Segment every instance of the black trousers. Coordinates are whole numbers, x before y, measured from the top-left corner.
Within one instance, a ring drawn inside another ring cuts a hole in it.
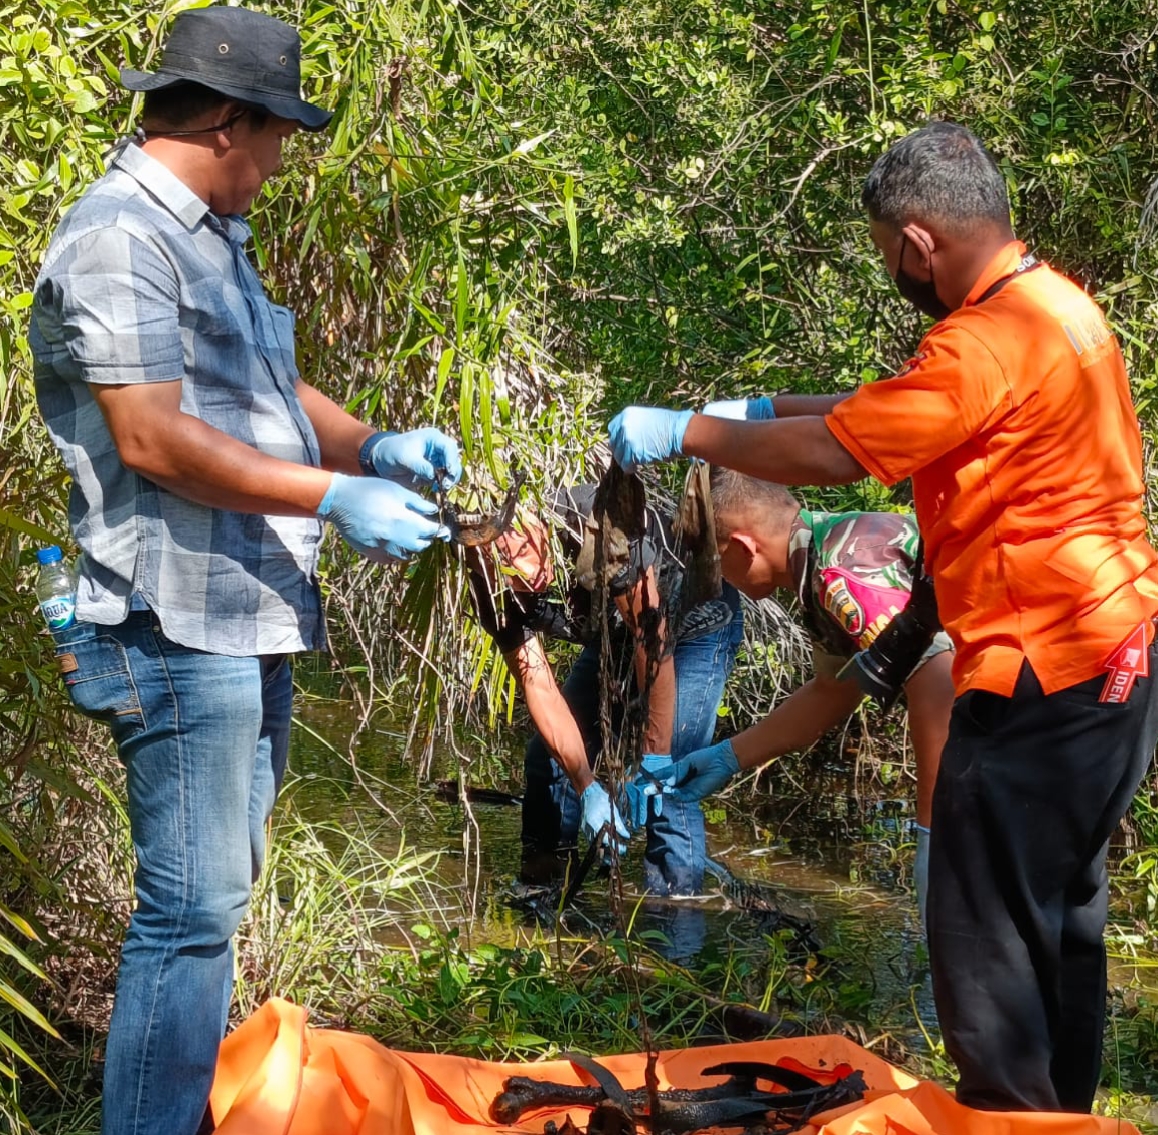
[[[1158,643],[1150,651],[1150,678],[1139,678],[1125,704],[1099,704],[1104,675],[1046,697],[1027,662],[1011,697],[971,690],[956,701],[935,790],[931,841],[928,934],[935,1000],[946,1046],[959,1071],[957,1098],[964,1104],[981,1109],[1089,1111],[1100,1076],[1106,993],[1106,960],[1103,936],[1107,910],[1106,857],[1109,841],[1149,766],[1158,732]]]

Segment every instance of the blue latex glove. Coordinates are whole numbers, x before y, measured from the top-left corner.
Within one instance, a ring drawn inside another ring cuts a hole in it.
[[[923,929],[926,924],[929,864],[930,829],[916,824],[916,850],[914,862],[914,880],[920,921]]]
[[[686,801],[698,801],[723,789],[741,769],[730,740],[725,740],[717,744],[692,753],[678,761],[658,775],[657,779],[663,782],[662,790]]]
[[[463,471],[457,443],[438,429],[427,427],[400,433],[381,433],[369,448],[368,459],[379,477],[395,479],[410,488],[425,483],[449,488],[457,482]],[[446,470],[439,483],[437,477],[437,470]]]
[[[637,465],[665,461],[682,455],[682,442],[687,426],[693,415],[691,410],[675,411],[651,407],[631,406],[622,411],[612,419],[609,429],[610,444],[615,459],[626,472],[632,472]]]
[[[636,782],[632,781],[624,785],[619,802],[619,810],[629,825],[633,833],[646,825],[648,817],[650,801],[654,798],[644,791]],[[653,797],[657,800],[662,797]]]
[[[650,816],[658,817],[662,815],[663,795],[655,780],[672,767],[672,757],[667,754],[648,754],[643,756],[640,766],[641,770],[624,788],[624,800],[621,804],[621,809],[627,817],[633,831],[645,826]]]
[[[714,401],[705,405],[702,411],[705,415],[734,420],[773,420],[776,416],[771,399],[765,396],[757,398]]]
[[[426,517],[435,515],[439,509],[436,504],[421,497],[393,481],[334,473],[330,485],[317,510],[317,517],[333,524],[345,541],[359,553],[376,562],[404,559],[429,547],[434,539],[449,539],[449,530]]]
[[[645,754],[641,760],[641,771],[654,780],[659,778],[673,767],[673,762],[670,754]],[[661,816],[663,803],[662,793],[653,793],[653,815],[657,817]]]
[[[609,839],[613,838],[617,839],[618,855],[626,854],[630,833],[606,791],[598,782],[592,782],[580,796],[581,815],[580,820],[581,829],[589,842],[597,839],[606,825]],[[605,854],[609,856],[610,848],[605,844]]]

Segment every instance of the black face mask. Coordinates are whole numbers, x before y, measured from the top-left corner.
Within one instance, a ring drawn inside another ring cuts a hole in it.
[[[898,259],[898,268],[894,279],[897,289],[901,296],[914,305],[917,309],[935,320],[939,321],[951,314],[951,309],[938,297],[932,275],[928,281],[918,280],[904,270],[902,264],[907,234],[902,233],[901,255]]]

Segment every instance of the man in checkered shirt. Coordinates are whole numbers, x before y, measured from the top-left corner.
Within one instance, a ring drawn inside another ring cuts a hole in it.
[[[74,702],[81,711],[110,725],[126,770],[129,814],[137,860],[134,910],[124,945],[106,1054],[103,1135],[192,1135],[210,1121],[206,1106],[233,985],[232,940],[264,855],[264,828],[285,768],[292,701],[290,655],[325,645],[315,568],[323,521],[329,520],[352,547],[373,560],[404,559],[444,536],[431,502],[411,491],[424,482],[453,483],[461,469],[456,443],[433,428],[388,435],[361,423],[299,377],[295,363],[293,314],[268,300],[243,248],[251,232],[241,217],[281,162],[282,142],[298,129],[322,130],[331,113],[300,99],[299,35],[279,20],[237,7],[208,7],[178,15],[157,72],[122,71],[124,86],[145,92],[143,127],[62,221],[52,240],[36,287],[30,332],[40,410],[71,475],[70,522],[80,549],[76,626],[57,634],[57,653]]]

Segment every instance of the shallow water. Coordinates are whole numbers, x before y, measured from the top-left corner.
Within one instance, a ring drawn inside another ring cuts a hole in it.
[[[925,949],[911,889],[912,807],[908,798],[868,798],[857,790],[851,767],[831,759],[809,769],[807,787],[767,776],[757,788],[741,787],[725,808],[715,802],[706,809],[709,856],[740,880],[758,885],[786,914],[808,922],[856,1018],[867,1024],[901,1019],[912,1023],[899,1039],[922,1048],[922,1027],[935,1033],[935,1017]],[[360,734],[353,766],[345,754],[355,716],[353,705],[333,701],[307,700],[299,707],[291,752],[291,776],[285,789],[304,818],[335,823],[362,823],[385,830],[383,850],[438,851],[439,911],[431,911],[429,894],[412,912],[412,922],[437,917],[473,943],[513,944],[535,926],[554,928],[557,893],[529,892],[520,882],[520,810],[517,806],[474,803],[469,811],[439,796],[434,780],[457,777],[458,761],[451,753],[436,753],[432,783],[416,784],[413,766],[402,761],[403,729],[375,723]],[[693,900],[649,899],[642,892],[642,846],[636,841],[623,864],[626,915],[636,936],[645,935],[656,952],[694,970],[738,954],[765,961],[775,952],[768,938],[776,925],[740,909],[720,884],[709,878],[704,896]],[[562,927],[569,936],[603,937],[617,929],[607,878],[592,873]],[[1125,956],[1111,944],[1110,988],[1127,998],[1158,993],[1158,958]],[[520,769],[524,736],[514,734],[503,754],[488,748],[481,763],[490,771]],[[407,913],[398,919],[398,942],[407,940]]]
[[[851,789],[846,770],[834,765],[816,771],[822,789],[809,800],[776,784],[738,790],[736,806],[708,808],[708,848],[711,858],[793,918],[809,922],[815,940],[865,989],[867,1016],[904,1004],[915,1007],[926,1025],[935,1020],[915,901],[909,890],[911,863],[911,816],[907,800],[863,800]],[[413,851],[438,851],[442,920],[467,932],[471,941],[510,944],[524,927],[553,922],[557,894],[520,885],[520,808],[509,805],[472,803],[473,826],[464,807],[441,798],[434,785],[416,785],[413,768],[402,762],[403,733],[383,727],[366,729],[359,738],[354,769],[345,755],[353,710],[341,703],[308,701],[301,707],[294,735],[288,792],[305,818],[339,823],[376,822],[389,810],[387,853],[402,845]],[[642,894],[642,845],[634,843],[623,867],[626,902],[635,935],[647,934],[657,952],[692,969],[733,953],[767,956],[775,922],[740,909],[723,885],[709,877],[706,895],[693,900],[651,899]],[[592,872],[564,926],[570,934],[602,936],[617,928],[610,907],[609,880]],[[457,764],[448,754],[436,754],[434,778],[456,776]],[[521,762],[522,738],[514,737],[504,763],[513,769]],[[489,753],[488,769],[500,763]]]

